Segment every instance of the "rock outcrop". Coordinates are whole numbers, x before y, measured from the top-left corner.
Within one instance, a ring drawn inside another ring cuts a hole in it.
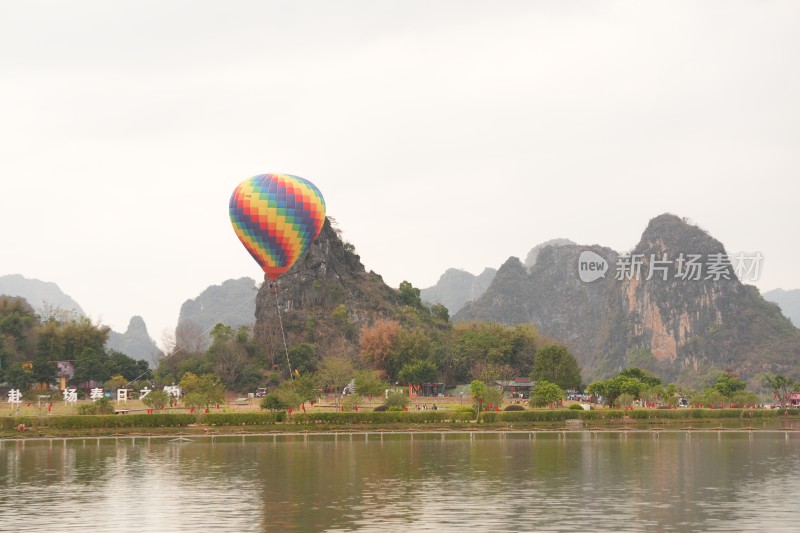
[[[290,347],[295,341],[314,342],[318,356],[335,355],[355,356],[358,350],[357,337],[361,326],[369,324],[376,318],[393,318],[398,312],[398,291],[386,285],[378,274],[367,272],[350,245],[345,244],[327,218],[320,235],[308,251],[288,272],[271,284],[267,279],[260,287],[256,301],[256,333],[268,350],[268,359],[273,362],[280,360],[283,349],[280,327],[282,323]]]
[[[177,328],[177,336],[180,337],[182,331],[187,331],[192,335],[203,335],[208,339],[208,333],[218,322],[236,328],[240,326],[252,326],[255,320],[255,297],[257,292],[256,281],[247,277],[237,279],[230,279],[223,282],[219,285],[213,285],[208,287],[194,299],[186,300],[181,307]]]
[[[123,353],[134,359],[144,360],[154,364],[163,354],[149,334],[145,323],[142,317],[135,316],[131,318],[125,333],[120,333],[110,330],[106,347]]]
[[[741,283],[730,265],[722,262],[725,252],[723,245],[704,231],[673,215],[661,215],[650,222],[639,243],[629,256],[621,256],[611,249],[595,246],[568,245],[542,248],[529,274],[517,259],[512,258],[501,268],[492,284],[480,298],[468,304],[454,317],[455,321],[492,320],[507,324],[533,323],[543,334],[570,345],[583,367],[585,377],[600,378],[608,376],[627,366],[640,366],[682,383],[697,384],[723,369],[731,369],[747,379],[766,371],[797,375],[800,370],[800,332],[782,315],[778,306],[765,301],[755,288]],[[579,273],[579,262],[584,252],[592,252],[607,263],[606,276],[583,281]]]

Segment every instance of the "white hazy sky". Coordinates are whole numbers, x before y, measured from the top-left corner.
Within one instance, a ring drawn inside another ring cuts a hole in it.
[[[480,272],[555,236],[627,251],[636,244],[649,219],[665,211],[690,218],[734,251],[761,251],[765,258],[759,288],[796,288],[800,249],[795,243],[800,223],[800,2],[790,1],[642,2],[562,1],[231,1],[4,1],[0,5],[0,270],[57,283],[93,317],[123,332],[131,315],[143,315],[154,338],[175,326],[181,304],[211,284],[244,276],[261,279],[261,271],[234,236],[227,214],[229,196],[240,180],[264,172],[288,172],[312,180],[324,194],[329,210],[366,265],[395,287],[405,278],[418,287],[431,286],[448,266]]]

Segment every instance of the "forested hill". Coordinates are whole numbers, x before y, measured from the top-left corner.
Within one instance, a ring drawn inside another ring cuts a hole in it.
[[[286,367],[277,308],[279,308],[286,333],[292,367],[312,372],[326,365],[325,360],[341,359],[358,368],[376,370],[390,381],[418,383],[442,381],[451,386],[478,378],[490,380],[528,375],[532,367],[534,352],[539,338],[531,327],[507,327],[489,324],[451,326],[446,307],[441,305],[425,306],[420,297],[420,291],[404,281],[398,290],[387,286],[378,274],[366,271],[352,245],[343,241],[327,220],[320,235],[305,256],[272,286],[264,282],[256,301],[256,337],[266,349],[266,361],[280,369]]]
[[[800,333],[774,304],[765,301],[755,287],[742,284],[730,266],[720,278],[708,270],[718,254],[725,254],[725,246],[701,229],[673,215],[661,215],[650,222],[630,257],[638,257],[642,262],[639,275],[617,277],[619,255],[608,247],[571,245],[543,248],[529,273],[518,259],[511,258],[498,272],[489,288],[481,297],[465,306],[455,317],[455,321],[496,320],[505,324],[533,324],[541,332],[569,345],[575,352],[584,370],[584,377],[599,378],[609,376],[627,366],[642,367],[672,380],[691,385],[705,382],[725,368],[750,379],[766,371],[800,376]],[[580,279],[578,268],[584,252],[591,252],[608,266],[605,276],[587,281]],[[699,279],[681,274],[681,256],[698,255],[702,272]]]

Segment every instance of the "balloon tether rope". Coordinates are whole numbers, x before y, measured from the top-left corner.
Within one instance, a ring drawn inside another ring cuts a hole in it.
[[[288,352],[288,348],[285,334],[282,322],[280,307],[278,300],[278,288],[277,284],[274,284],[275,290],[275,294],[276,308],[279,320],[280,327],[286,356],[287,364],[289,371],[290,380],[294,381]]]

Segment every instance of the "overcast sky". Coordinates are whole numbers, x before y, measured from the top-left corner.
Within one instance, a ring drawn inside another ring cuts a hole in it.
[[[123,332],[132,314],[142,315],[156,340],[176,324],[181,304],[212,284],[245,276],[262,279],[261,270],[240,245],[228,221],[228,197],[242,179],[265,172],[287,172],[312,180],[325,195],[328,211],[366,264],[395,288],[404,278],[424,289],[451,266],[478,273],[555,236],[627,251],[636,244],[649,219],[667,211],[693,220],[733,251],[761,251],[765,257],[759,289],[797,288],[800,171],[800,2],[640,2],[353,1],[287,2],[116,1],[50,2],[4,0],[0,8],[0,272],[55,282],[94,318]]]

